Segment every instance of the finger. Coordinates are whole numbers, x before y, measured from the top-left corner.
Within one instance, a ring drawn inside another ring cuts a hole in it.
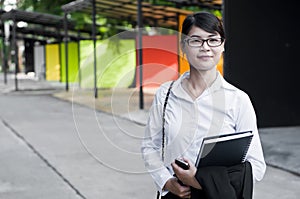
[[[187,193],[186,192],[185,198],[191,198],[191,192]]]
[[[193,174],[194,176],[197,171],[197,168],[195,166],[189,159],[185,158],[184,157],[184,161],[186,161],[190,166],[189,170],[193,172]]]
[[[180,167],[174,162],[172,163],[171,164],[171,165],[175,173],[178,171],[179,171]]]
[[[190,165],[194,164],[188,159],[184,157],[183,156],[183,160],[189,164]]]
[[[190,192],[191,190],[190,186],[180,185],[179,183],[177,184],[181,187],[179,188],[180,192],[184,193],[182,192]]]
[[[185,157],[182,158],[182,159],[187,162],[189,161],[189,159]]]
[[[177,165],[176,164],[175,162],[172,162],[171,165],[173,169],[175,169],[173,168]]]
[[[190,198],[191,196],[191,192],[189,191],[187,192],[182,193],[181,197],[184,198]]]
[[[190,198],[191,196],[191,190],[190,190],[186,192],[185,195],[186,198]]]

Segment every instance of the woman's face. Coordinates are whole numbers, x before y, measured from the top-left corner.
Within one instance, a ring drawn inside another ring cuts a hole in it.
[[[220,46],[214,47],[212,47],[208,46],[207,42],[203,42],[202,46],[193,47],[189,46],[187,42],[184,43],[184,48],[183,48],[189,62],[190,66],[198,70],[202,71],[206,71],[214,69],[219,61],[224,50],[224,41]],[[198,39],[202,40],[211,39],[220,39],[220,37],[219,33],[211,33],[207,32],[200,28],[199,27],[193,26],[189,33],[188,33],[187,37],[193,40],[194,39]]]

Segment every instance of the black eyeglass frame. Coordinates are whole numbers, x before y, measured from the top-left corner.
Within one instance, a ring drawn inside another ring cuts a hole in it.
[[[197,47],[202,47],[204,44],[205,41],[206,43],[209,47],[218,47],[222,45],[225,39],[221,37],[219,38],[210,38],[206,39],[194,38],[187,38],[184,40],[185,44],[186,42],[188,46],[196,48]],[[201,45],[190,45],[190,41],[192,40],[200,40],[202,42]],[[215,45],[211,45],[209,44],[209,40],[220,40],[220,44]]]

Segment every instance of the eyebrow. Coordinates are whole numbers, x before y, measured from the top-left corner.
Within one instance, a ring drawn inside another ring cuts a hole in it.
[[[197,35],[192,35],[188,37],[196,38],[194,37],[199,38],[203,38],[201,36]],[[208,38],[214,37],[219,35],[215,34],[211,34],[207,36],[209,37]]]

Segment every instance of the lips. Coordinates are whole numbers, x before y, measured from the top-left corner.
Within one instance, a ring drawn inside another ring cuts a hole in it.
[[[206,55],[200,55],[202,56],[197,56],[198,59],[207,59],[212,58],[212,56]]]

